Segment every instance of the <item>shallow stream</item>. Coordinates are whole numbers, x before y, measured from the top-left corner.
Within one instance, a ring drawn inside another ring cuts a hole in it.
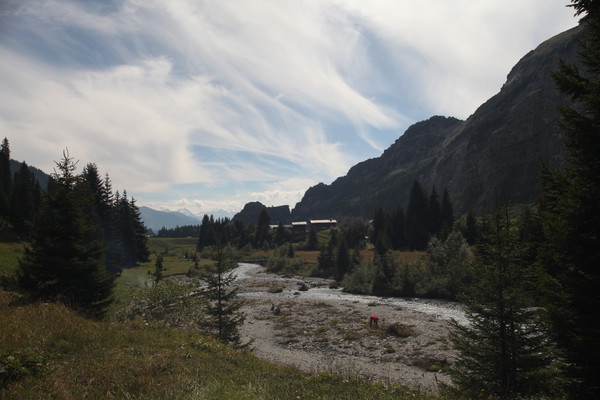
[[[411,298],[390,298],[346,293],[339,289],[333,289],[326,286],[315,286],[310,284],[315,279],[299,277],[284,277],[279,275],[266,273],[261,265],[245,263],[241,263],[234,271],[240,281],[247,280],[277,282],[305,282],[311,289],[300,292],[293,290],[286,290],[276,295],[285,298],[296,298],[345,302],[376,303],[392,307],[398,307],[422,313],[437,319],[449,320],[453,319],[466,326],[467,322],[461,303],[439,300]],[[251,287],[238,295],[245,297],[271,297],[275,294],[264,291],[253,291]],[[255,273],[261,271],[260,275]]]

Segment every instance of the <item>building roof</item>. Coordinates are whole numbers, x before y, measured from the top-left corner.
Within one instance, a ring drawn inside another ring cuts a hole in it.
[[[337,222],[336,220],[332,219],[327,219],[323,220],[310,220],[310,223],[313,224],[336,224]]]

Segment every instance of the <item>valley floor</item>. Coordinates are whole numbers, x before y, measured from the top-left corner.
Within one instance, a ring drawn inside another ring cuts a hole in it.
[[[397,306],[373,302],[369,303],[348,299],[316,299],[309,294],[312,289],[328,285],[329,281],[311,278],[283,278],[265,273],[262,268],[256,268],[245,273],[238,280],[240,294],[246,301],[243,311],[246,316],[246,321],[241,330],[244,342],[252,341],[253,353],[262,359],[281,364],[292,365],[311,373],[327,371],[349,377],[357,375],[372,381],[394,382],[426,392],[437,393],[442,385],[450,383],[450,378],[442,371],[452,360],[455,354],[448,338],[449,322],[434,316]],[[378,328],[368,326],[371,314],[380,317]],[[299,286],[303,283],[309,287],[308,291],[300,291]],[[275,313],[271,310],[272,304],[280,308],[280,313]]]

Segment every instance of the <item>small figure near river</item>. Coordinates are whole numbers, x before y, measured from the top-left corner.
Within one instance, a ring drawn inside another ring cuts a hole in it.
[[[378,328],[378,323],[379,317],[374,315],[370,317],[370,319],[369,326],[372,327]]]

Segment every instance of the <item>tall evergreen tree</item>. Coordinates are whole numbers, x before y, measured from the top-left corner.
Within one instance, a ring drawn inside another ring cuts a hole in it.
[[[344,238],[340,238],[338,245],[336,249],[335,264],[335,270],[334,277],[336,281],[340,282],[349,271],[351,262],[348,250],[348,247]]]
[[[199,239],[196,247],[198,251],[202,251],[206,247],[212,246],[215,242],[215,233],[213,225],[210,218],[206,213],[203,217],[200,228]]]
[[[76,165],[65,150],[62,161],[55,163],[58,170],[52,174],[48,192],[34,221],[30,245],[26,247],[23,258],[20,262],[17,276],[20,286],[35,299],[60,300],[70,306],[96,316],[102,315],[111,301],[114,277],[107,272],[103,263],[103,246],[97,239],[96,233],[99,227],[93,225],[85,211],[86,194],[77,188],[77,178],[74,174]]]
[[[270,218],[266,207],[263,207],[260,213],[258,220],[255,237],[255,247],[259,248],[268,243],[270,230]]]
[[[131,214],[131,222],[133,227],[135,248],[136,262],[141,263],[149,261],[149,257],[150,253],[147,244],[148,244],[147,229],[143,222],[140,210],[137,206],[136,201],[132,196],[129,206]]]
[[[34,197],[34,193],[36,189],[36,179],[33,173],[29,169],[27,164],[23,162],[18,170],[14,175],[10,196],[10,219],[17,233],[22,237],[28,237],[31,222],[36,211],[36,206]]]
[[[563,133],[568,156],[566,168],[559,170],[545,170],[543,176],[543,188],[540,203],[540,212],[545,240],[539,259],[551,278],[550,297],[547,306],[559,344],[565,352],[572,384],[571,398],[600,398],[600,298],[599,294],[600,281],[600,209],[597,204],[600,197],[600,2],[593,0],[581,0],[570,2],[577,15],[583,15],[581,23],[585,29],[585,36],[580,46],[579,57],[583,72],[578,67],[561,62],[554,78],[559,90],[571,96],[574,105],[560,109],[560,125]]]
[[[425,250],[429,238],[428,227],[429,214],[427,197],[419,181],[415,180],[412,187],[407,208],[406,217],[406,229],[409,247],[410,249],[419,250]]]
[[[462,394],[474,398],[480,398],[482,394],[490,398],[512,398],[522,395],[536,394],[550,389],[548,377],[552,372],[551,364],[553,357],[552,347],[540,317],[532,306],[532,297],[529,291],[535,278],[532,267],[522,261],[523,249],[505,206],[496,212],[484,226],[488,228],[483,234],[483,238],[478,248],[479,261],[475,269],[475,281],[468,289],[463,299],[469,324],[464,326],[454,322],[451,337],[459,354],[451,373]]]
[[[317,250],[319,245],[319,243],[317,235],[316,230],[311,226],[308,232],[307,244],[306,245],[306,250],[311,251]]]
[[[213,266],[204,274],[202,278],[207,285],[204,294],[207,301],[205,306],[205,310],[209,317],[209,329],[216,337],[224,342],[236,345],[240,342],[239,326],[244,323],[244,316],[239,310],[243,304],[236,299],[237,289],[231,287],[237,276],[230,272],[235,266],[232,256],[227,247],[218,240],[213,249]]]
[[[330,240],[325,246],[325,244],[321,246],[321,249],[317,259],[317,266],[319,275],[324,277],[328,277],[333,275],[335,271],[335,261],[334,248]]]
[[[161,280],[162,280],[164,276],[164,272],[166,269],[164,266],[163,262],[163,258],[162,254],[158,254],[156,257],[155,263],[155,267],[153,272],[150,272],[150,275],[153,277],[155,284],[159,284]]]
[[[382,207],[378,207],[375,212],[372,222],[372,230],[371,239],[372,243],[377,243],[379,237],[385,233],[388,219],[387,216]]]
[[[0,216],[8,216],[9,211],[9,207],[11,183],[10,160],[10,146],[7,138],[5,136],[0,147]]]

